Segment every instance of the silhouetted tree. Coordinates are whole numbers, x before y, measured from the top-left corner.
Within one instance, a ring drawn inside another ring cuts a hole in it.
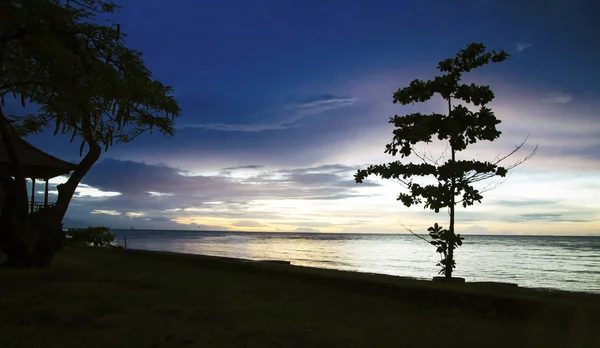
[[[426,114],[416,113],[392,117],[389,122],[395,126],[393,141],[386,146],[385,153],[395,156],[399,153],[402,159],[414,154],[422,163],[404,163],[400,160],[386,164],[372,165],[365,169],[358,170],[355,176],[356,183],[360,183],[371,174],[387,179],[396,179],[409,191],[401,193],[398,198],[406,207],[423,203],[425,208],[429,208],[437,213],[444,208],[449,208],[449,228],[442,228],[437,222],[427,230],[433,240],[427,241],[437,247],[437,252],[443,255],[438,265],[441,269],[440,273],[450,278],[455,267],[454,250],[462,244],[463,237],[455,233],[455,207],[458,203],[465,207],[481,202],[483,190],[476,189],[473,184],[496,176],[505,177],[508,171],[532,157],[537,152],[537,147],[525,158],[509,166],[500,166],[501,162],[515,153],[524,145],[525,141],[518,146],[509,154],[493,161],[461,160],[457,159],[457,154],[478,141],[494,141],[502,133],[495,128],[501,122],[487,106],[495,96],[488,86],[460,84],[463,74],[492,62],[497,63],[506,60],[509,56],[504,50],[488,52],[482,43],[472,43],[465,49],[461,49],[455,57],[441,61],[437,68],[443,73],[432,80],[424,81],[417,79],[411,82],[409,86],[398,90],[393,96],[393,102],[404,105],[417,102],[427,102],[437,93],[447,101],[448,114]],[[417,143],[431,143],[434,136],[449,146],[450,158],[443,162],[441,157],[436,159],[424,152],[414,149]],[[473,112],[461,104],[453,105],[453,101],[461,100],[479,107],[478,111]],[[435,178],[434,184],[420,184],[413,181],[414,177]]]
[[[133,141],[140,133],[155,130],[171,136],[174,132],[173,123],[180,110],[176,101],[171,95],[172,89],[153,79],[137,51],[127,48],[119,25],[106,20],[118,8],[113,2],[96,0],[9,0],[0,2],[0,95],[3,107],[5,96],[15,96],[24,107],[28,102],[39,107],[37,113],[24,116],[8,116],[0,109],[0,135],[17,174],[4,182],[11,200],[0,216],[0,247],[7,255],[6,266],[43,266],[49,263],[53,254],[52,238],[62,233],[61,222],[78,185],[101,155],[102,149],[106,150],[115,143]],[[13,145],[16,137],[42,131],[52,126],[55,134],[65,134],[80,142],[80,153],[83,157],[66,183],[59,185],[56,205],[42,214],[28,214],[26,181],[21,168],[21,163]]]

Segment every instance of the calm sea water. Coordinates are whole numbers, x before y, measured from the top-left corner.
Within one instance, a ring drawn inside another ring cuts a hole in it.
[[[437,275],[438,269],[435,265],[439,259],[434,247],[412,235],[285,233],[261,233],[125,230],[113,230],[121,245],[126,234],[128,247],[136,249],[157,250],[258,260],[265,259],[290,261],[295,265],[385,274],[427,279]],[[456,252],[456,276],[464,277],[469,281],[496,281],[517,283],[522,287],[547,288],[600,293],[600,237],[491,236],[465,236],[465,243]]]

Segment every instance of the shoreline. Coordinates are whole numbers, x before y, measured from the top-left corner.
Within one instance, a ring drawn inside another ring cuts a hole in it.
[[[408,234],[382,237],[364,234],[343,235],[333,234],[324,235],[312,233],[287,234],[222,232],[181,232],[157,230],[153,232],[113,230],[118,239],[117,243],[123,245],[123,239],[127,237],[128,247],[190,253],[204,253],[209,255],[251,259],[270,258],[290,261],[295,265],[369,273],[375,273],[429,280],[438,275],[439,267],[434,266],[440,258],[430,246]],[[526,237],[522,239],[515,239],[510,236],[499,237],[483,235],[472,237],[461,250],[457,259],[458,266],[452,276],[465,278],[469,282],[493,282],[516,283],[520,286],[548,291],[561,291],[600,294],[599,278],[593,257],[587,250],[597,247],[600,239],[586,237],[550,238]],[[527,260],[513,256],[518,254],[529,255]],[[546,253],[553,253],[552,263],[548,257]]]
[[[157,232],[179,232],[210,233],[234,233],[251,234],[255,233],[272,234],[296,234],[319,235],[403,235],[411,235],[411,233],[404,232],[386,233],[376,233],[366,232],[362,233],[356,232],[306,232],[284,231],[274,231],[270,232],[266,231],[252,231],[230,230],[206,230],[188,229],[166,230],[162,229],[130,228],[110,228],[110,230],[117,231],[127,231],[134,232],[138,231]],[[468,234],[460,233],[467,237],[551,237],[568,238],[572,237],[577,238],[600,238],[600,233],[594,234]],[[416,233],[427,238],[428,233]],[[63,227],[64,230],[71,228],[86,228],[84,227]]]
[[[428,278],[421,278],[380,273],[358,271],[354,270],[347,270],[335,268],[329,268],[297,265],[287,260],[274,260],[268,259],[260,260],[246,259],[223,256],[189,253],[161,250],[152,250],[146,249],[128,248],[126,252],[146,252],[159,254],[170,255],[203,259],[228,262],[268,264],[277,264],[311,270],[326,272],[336,272],[385,278],[410,281],[433,283],[432,279]],[[497,290],[518,291],[533,291],[543,293],[570,294],[600,296],[600,292],[588,291],[574,291],[555,288],[535,287],[526,287],[516,283],[497,281],[470,281],[467,278],[463,284],[456,284],[456,286],[479,287],[489,287]],[[435,284],[445,284],[440,282]]]
[[[428,301],[441,295],[454,297],[457,303],[474,301],[479,303],[480,308],[491,307],[496,307],[501,303],[509,308],[513,305],[522,305],[521,301],[524,300],[534,307],[540,306],[544,307],[546,301],[571,302],[589,301],[596,302],[600,305],[600,293],[569,291],[557,289],[512,286],[508,283],[496,282],[469,282],[454,284],[439,282],[435,282],[431,280],[383,274],[294,265],[287,261],[277,260],[253,260],[229,257],[166,251],[138,249],[128,249],[124,254],[155,257],[166,257],[184,262],[192,262],[198,265],[219,266],[224,269],[235,269],[244,268],[249,271],[260,273],[270,273],[285,277],[293,277],[320,283],[327,283],[334,286],[348,286],[367,289],[369,293],[377,288],[384,294],[394,292],[413,292],[417,290],[422,293],[417,295]]]

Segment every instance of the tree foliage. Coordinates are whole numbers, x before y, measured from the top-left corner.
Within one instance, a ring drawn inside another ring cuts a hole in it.
[[[110,22],[98,23],[98,18],[112,13],[118,8],[114,3],[96,0],[62,1],[40,0],[13,0],[2,3],[0,11],[3,15],[0,39],[0,95],[3,100],[6,95],[18,96],[22,104],[31,103],[39,105],[37,114],[12,117],[13,124],[24,134],[41,131],[50,125],[56,134],[69,134],[72,140],[79,138],[82,144],[99,144],[106,150],[115,142],[129,142],[143,132],[156,129],[166,134],[173,134],[173,118],[179,114],[178,104],[171,95],[172,89],[153,79],[149,70],[141,59],[141,53],[125,47],[125,34],[121,32],[120,25]]]
[[[102,226],[90,226],[86,228],[70,228],[65,233],[67,243],[77,245],[90,245],[96,247],[111,247],[116,240],[116,235],[112,233],[108,227]]]
[[[3,228],[0,232],[0,246],[5,252],[21,250],[8,258],[27,258],[40,238],[15,238],[20,234],[37,235],[28,231],[27,208],[27,191],[18,156],[12,145],[16,136],[40,132],[50,128],[56,134],[68,135],[72,141],[79,141],[81,160],[67,182],[58,186],[58,199],[51,212],[43,216],[49,219],[46,230],[37,234],[60,233],[60,224],[78,185],[100,156],[102,149],[106,150],[114,144],[130,142],[142,133],[156,130],[165,135],[174,135],[173,123],[180,110],[171,88],[154,79],[142,60],[141,53],[127,47],[120,25],[111,21],[110,17],[119,7],[111,1],[93,0],[7,0],[0,3],[0,125],[2,139],[16,174],[11,185],[11,197],[19,197],[18,212],[5,210],[0,218]],[[3,108],[6,97],[15,97],[23,106],[30,104],[38,108],[37,112],[27,115],[4,115]],[[23,243],[28,246],[15,248],[14,243]]]
[[[482,43],[473,43],[459,51],[455,57],[446,59],[440,62],[437,68],[442,74],[431,80],[413,80],[408,86],[395,91],[392,102],[404,105],[429,101],[436,93],[448,102],[448,114],[434,113],[430,114],[414,113],[402,116],[395,115],[388,121],[395,126],[392,142],[386,145],[385,153],[395,156],[399,155],[403,159],[413,155],[420,159],[422,163],[406,162],[399,160],[387,164],[372,165],[356,172],[355,181],[361,184],[369,175],[376,175],[386,179],[395,179],[406,187],[407,191],[399,194],[398,199],[407,207],[419,204],[438,213],[442,208],[449,208],[450,218],[449,229],[444,229],[436,223],[428,231],[437,250],[443,257],[439,264],[442,268],[441,273],[450,278],[455,264],[452,251],[462,244],[462,238],[454,232],[454,221],[455,205],[460,204],[465,208],[481,201],[483,192],[472,184],[497,176],[504,178],[509,171],[534,155],[536,150],[522,160],[507,166],[500,165],[504,160],[512,155],[522,147],[523,143],[506,156],[492,161],[460,160],[455,157],[457,153],[465,150],[470,145],[483,141],[494,141],[502,134],[496,127],[501,122],[487,105],[494,99],[494,94],[489,86],[481,86],[461,83],[463,74],[490,63],[497,63],[505,60],[510,56],[504,51],[488,51]],[[420,143],[431,143],[436,139],[448,144],[450,151],[450,158],[443,163],[417,150],[416,145]],[[453,105],[453,101],[461,101],[479,107],[476,112],[460,104]],[[435,178],[434,183],[424,184],[414,181],[420,177]]]

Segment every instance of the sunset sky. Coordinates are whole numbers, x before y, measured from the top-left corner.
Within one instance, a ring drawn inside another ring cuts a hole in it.
[[[427,79],[435,77],[437,63],[477,40],[492,49],[504,49],[512,55],[506,62],[490,65],[466,76],[466,80],[490,85],[497,97],[490,106],[502,121],[499,128],[504,134],[498,141],[477,146],[463,155],[490,159],[510,151],[529,134],[528,146],[512,160],[518,160],[539,144],[539,154],[513,172],[504,184],[486,194],[482,204],[457,211],[458,231],[467,234],[600,234],[600,137],[599,34],[600,2],[592,0],[541,0],[517,1],[459,0],[333,1],[322,0],[120,1],[124,8],[114,17],[128,35],[127,46],[139,50],[156,78],[173,87],[182,108],[175,137],[145,136],[130,144],[118,144],[105,153],[83,182],[64,221],[66,227],[102,224],[115,228],[262,231],[292,231],[404,233],[403,224],[423,233],[432,222],[447,223],[447,213],[434,214],[419,206],[408,209],[395,200],[402,187],[373,177],[358,185],[352,177],[358,168],[395,159],[383,152],[393,133],[388,117],[415,112],[443,112],[443,101],[437,97],[431,103],[402,106],[392,103],[392,93],[416,78]],[[54,137],[51,132],[27,138],[31,143],[68,161],[79,162],[78,146],[68,144],[68,137]],[[53,184],[66,180],[58,177]]]

